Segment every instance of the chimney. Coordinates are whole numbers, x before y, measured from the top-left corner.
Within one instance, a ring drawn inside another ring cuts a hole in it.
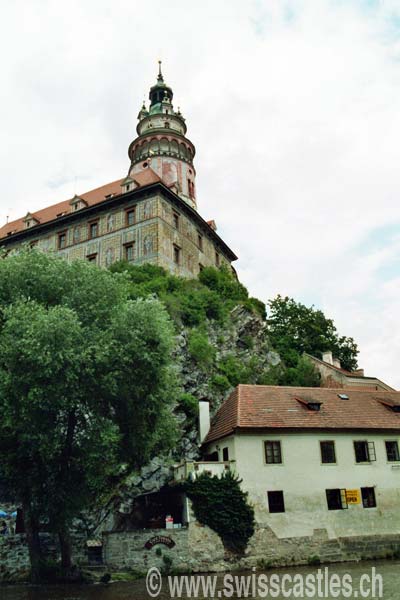
[[[364,369],[362,368],[360,368],[356,370],[352,373],[355,375],[359,375],[358,376],[362,377],[366,376],[364,374]]]
[[[333,365],[333,360],[332,351],[327,351],[322,353],[322,360],[332,365]]]
[[[199,440],[201,444],[206,437],[210,429],[210,405],[208,401],[199,401]]]
[[[333,358],[333,366],[334,366],[340,369],[341,367],[341,363],[339,359],[337,358]]]

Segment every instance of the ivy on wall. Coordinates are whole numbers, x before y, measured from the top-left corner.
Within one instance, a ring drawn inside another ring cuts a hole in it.
[[[210,527],[219,535],[226,549],[238,554],[243,554],[254,531],[254,511],[247,498],[248,494],[240,488],[241,480],[230,471],[226,471],[222,477],[214,476],[204,473],[197,478],[186,482],[183,487],[191,501],[196,519],[201,523]]]

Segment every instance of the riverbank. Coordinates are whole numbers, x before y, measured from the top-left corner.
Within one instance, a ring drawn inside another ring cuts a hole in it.
[[[145,580],[126,582],[118,582],[107,585],[100,584],[81,586],[0,586],[0,600],[133,600],[148,600],[149,596],[147,592]],[[377,574],[382,575],[383,585],[383,600],[398,600],[398,593],[400,560],[385,561],[368,561],[357,563],[337,563],[320,567],[314,566],[293,567],[280,569],[257,570],[257,574],[264,574],[268,577],[275,573],[281,576],[286,573],[292,576],[297,574],[302,576],[315,575],[320,568],[323,572],[327,567],[331,575],[343,576],[350,575],[355,589],[359,586],[361,578],[367,574],[375,567]],[[169,600],[171,596],[168,587],[168,580],[164,578],[159,600]],[[223,586],[225,573],[210,575],[217,578],[216,591],[222,590]],[[241,571],[234,574],[238,576],[252,576],[252,571]],[[339,600],[343,600],[347,596],[339,595]],[[284,596],[277,596],[278,600],[283,600]],[[254,599],[258,600],[261,596],[255,595]],[[204,595],[199,595],[199,598],[204,598]]]

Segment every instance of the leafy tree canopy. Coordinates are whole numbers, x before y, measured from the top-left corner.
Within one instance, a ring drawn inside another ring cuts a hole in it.
[[[27,522],[37,540],[30,545],[38,562],[37,531],[40,520],[65,538],[72,518],[79,511],[93,504],[107,488],[111,477],[122,461],[133,467],[140,467],[153,455],[171,447],[174,440],[174,426],[170,406],[175,396],[174,375],[170,368],[173,343],[173,329],[165,308],[154,297],[131,299],[126,277],[103,270],[83,261],[70,263],[34,250],[7,257],[0,261],[0,459],[0,472],[7,487],[23,504]],[[67,567],[69,549],[65,546]]]
[[[332,319],[327,318],[321,310],[316,309],[312,306],[308,307],[288,297],[278,296],[269,302],[270,309],[268,323],[269,337],[274,348],[279,352],[287,367],[296,369],[301,355],[305,352],[318,358],[322,358],[322,353],[327,350],[332,350],[334,356],[340,359],[343,368],[351,371],[357,368],[358,347],[352,337],[338,336],[337,330]]]

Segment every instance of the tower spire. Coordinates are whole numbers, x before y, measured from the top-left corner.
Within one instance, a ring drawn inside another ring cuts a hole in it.
[[[158,60],[159,70],[157,80],[158,82],[163,83],[164,81],[161,68],[162,62],[161,60]]]

